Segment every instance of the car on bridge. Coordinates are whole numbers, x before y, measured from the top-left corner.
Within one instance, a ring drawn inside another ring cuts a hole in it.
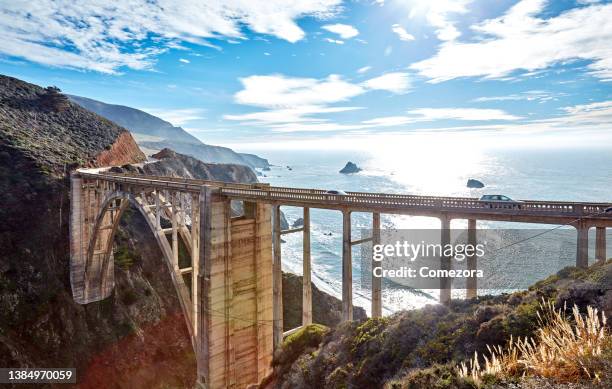
[[[330,190],[326,191],[326,194],[335,195],[345,196],[348,194],[345,191],[341,190]]]
[[[480,197],[479,201],[484,202],[486,207],[491,208],[514,209],[521,209],[521,205],[523,202],[519,200],[514,200],[507,196],[498,194],[496,195],[484,195]]]

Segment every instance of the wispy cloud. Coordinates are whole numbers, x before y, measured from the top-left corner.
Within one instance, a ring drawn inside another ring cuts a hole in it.
[[[509,114],[504,111],[496,109],[460,108],[419,108],[407,111],[407,115],[380,117],[363,121],[365,125],[386,126],[398,126],[412,123],[445,120],[476,121],[490,121],[503,120],[505,121],[521,119],[521,117]]]
[[[393,24],[392,27],[392,31],[398,36],[400,40],[405,41],[411,41],[415,40],[415,37],[411,34],[406,31],[401,25],[397,24]]]
[[[259,2],[252,1],[190,0],[178,2],[161,2],[141,0],[128,0],[116,2],[53,0],[31,1],[0,1],[0,53],[51,66],[92,70],[105,73],[115,73],[124,67],[134,69],[150,69],[154,64],[156,56],[183,42],[201,45],[209,45],[208,38],[243,38],[242,25],[256,33],[271,35],[290,42],[301,40],[305,34],[295,21],[306,16],[322,18],[328,17],[336,13],[341,0],[307,0],[296,2],[288,2],[284,0],[267,0],[264,8]]]
[[[205,118],[203,109],[196,108],[176,109],[152,108],[142,108],[142,110],[155,116],[159,117],[175,126],[182,126],[192,121],[204,119]]]
[[[365,66],[360,68],[356,71],[358,72],[356,73],[363,74],[367,72],[373,68],[370,66]]]
[[[502,120],[514,120],[521,119],[521,117],[515,116],[498,109],[463,108],[462,108],[419,108],[408,111],[409,114],[414,115],[420,120],[434,120],[449,119],[475,121]]]
[[[370,79],[364,82],[363,85],[367,88],[377,90],[384,90],[399,94],[408,92],[411,86],[409,74],[405,72],[391,72],[393,73],[388,73],[381,76]]]
[[[564,96],[568,96],[568,93],[558,92],[552,92],[536,90],[531,90],[520,93],[504,95],[500,96],[485,96],[477,98],[472,101],[477,102],[507,101],[519,101],[523,100],[528,101],[536,101],[541,103],[549,101],[555,101]]]
[[[186,64],[189,64],[190,62],[189,60],[182,58],[180,58],[179,61]]]
[[[349,39],[359,35],[359,31],[354,27],[350,25],[344,24],[328,24],[330,25],[325,25],[320,28],[339,35],[343,39]]]
[[[409,90],[410,85],[407,73],[396,72],[369,79],[361,83],[354,83],[347,80],[338,75],[331,75],[322,79],[290,77],[278,74],[272,75],[255,75],[240,79],[243,88],[234,95],[235,102],[242,105],[265,108],[265,111],[252,112],[243,114],[227,114],[222,117],[227,120],[239,121],[247,125],[257,125],[264,126],[277,131],[283,131],[290,126],[292,132],[299,128],[303,130],[309,128],[313,131],[329,131],[333,129],[348,129],[343,125],[332,122],[327,118],[320,115],[358,110],[362,107],[346,106],[333,106],[333,104],[341,103],[372,90],[384,90],[394,93],[404,93]],[[355,128],[354,124],[349,128]]]
[[[341,45],[344,44],[344,41],[340,40],[333,39],[329,38],[325,38],[326,41],[330,43],[339,44]]]
[[[549,18],[539,17],[547,4],[546,0],[522,0],[500,17],[487,20],[471,27],[480,37],[473,42],[452,41],[441,45],[439,51],[431,58],[415,63],[411,67],[434,82],[439,82],[461,77],[474,77],[497,78],[505,77],[516,71],[532,72],[536,70],[545,69],[552,65],[575,60],[591,61],[587,66],[591,74],[603,80],[612,81],[612,34],[612,4],[595,4],[566,11]]]

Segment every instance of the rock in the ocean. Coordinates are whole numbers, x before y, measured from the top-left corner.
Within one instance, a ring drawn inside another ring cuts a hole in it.
[[[482,188],[485,186],[481,181],[474,179],[468,179],[467,183],[467,187],[470,188]]]
[[[344,168],[339,171],[340,173],[347,174],[357,173],[361,171],[362,169],[358,167],[355,163],[348,161]]]
[[[303,218],[299,218],[295,220],[292,225],[293,228],[298,228],[303,226],[304,225],[304,221]]]

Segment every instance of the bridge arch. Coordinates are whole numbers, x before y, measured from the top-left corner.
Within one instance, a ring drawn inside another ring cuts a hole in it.
[[[192,307],[189,290],[182,277],[178,262],[178,240],[181,239],[190,252],[192,248],[188,239],[189,229],[184,225],[178,226],[178,215],[181,211],[174,201],[168,202],[166,197],[160,194],[152,197],[160,202],[159,206],[150,203],[149,196],[144,192],[136,194],[121,190],[116,190],[106,194],[98,209],[90,236],[85,262],[84,277],[91,282],[85,283],[85,295],[89,298],[103,299],[110,296],[114,287],[114,271],[113,244],[116,233],[125,210],[131,205],[142,215],[154,237],[162,254],[163,259],[167,266],[174,286],[177,291],[182,310],[191,336],[193,337]],[[170,242],[167,237],[168,230],[161,228],[161,219],[169,219],[173,226],[172,237]]]
[[[143,215],[159,246],[178,294],[196,355],[198,381],[210,388],[241,388],[260,381],[270,373],[273,347],[273,318],[271,220],[271,205],[251,202],[245,205],[245,215],[237,218],[231,218],[231,198],[220,193],[219,186],[225,183],[193,181],[189,182],[169,177],[152,178],[142,176],[135,178],[125,175],[113,175],[95,170],[73,172],[71,182],[70,249],[71,253],[70,274],[74,302],[85,304],[110,297],[114,284],[113,240],[123,214],[130,204]],[[179,236],[192,259],[189,267],[179,268]],[[170,221],[171,229],[165,222],[162,226],[162,220]]]

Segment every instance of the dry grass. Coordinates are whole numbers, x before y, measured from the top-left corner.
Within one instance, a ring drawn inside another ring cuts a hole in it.
[[[564,314],[564,310],[556,310],[551,302],[542,302],[538,315],[540,327],[533,338],[511,339],[507,347],[488,347],[489,355],[483,355],[482,366],[477,355],[457,367],[460,376],[471,379],[478,384],[487,376],[503,378],[525,375],[548,378],[560,382],[574,382],[585,379],[597,382],[601,380],[601,375],[605,365],[605,349],[611,347],[612,341],[610,332],[606,325],[605,315],[588,306],[586,315],[580,314],[578,307],[574,306],[569,317]]]

